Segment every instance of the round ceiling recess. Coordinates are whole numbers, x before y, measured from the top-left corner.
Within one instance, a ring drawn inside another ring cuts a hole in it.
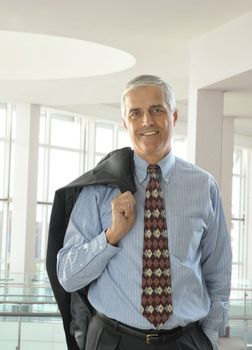
[[[40,80],[80,78],[108,74],[121,71],[129,68],[135,64],[135,59],[131,54],[115,48],[92,42],[77,39],[30,33],[4,31],[0,31],[0,79],[7,80]]]

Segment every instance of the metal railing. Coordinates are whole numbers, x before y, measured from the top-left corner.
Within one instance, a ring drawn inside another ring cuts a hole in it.
[[[22,326],[24,322],[33,322],[34,320],[37,322],[42,322],[45,320],[49,322],[57,322],[61,326],[62,322],[58,307],[52,294],[49,283],[21,283],[17,282],[13,279],[9,279],[6,281],[0,280],[0,319],[2,322],[6,322],[11,319],[17,321],[17,343],[15,349],[18,350],[25,350],[22,345]],[[252,349],[249,347],[252,343],[252,288],[239,287],[231,289],[233,297],[230,300],[229,326],[231,330],[231,336],[233,336],[232,332],[242,338],[247,349]],[[239,327],[243,331],[244,335],[238,332]],[[240,322],[239,326],[234,322]],[[64,335],[61,341],[64,342]],[[63,326],[62,328],[62,335],[63,333]]]
[[[13,300],[13,301],[8,300],[0,301],[0,305],[10,305],[16,309],[15,311],[0,311],[0,319],[2,316],[3,321],[10,317],[18,317],[18,330],[16,350],[21,350],[21,343],[22,323],[22,319],[28,317],[33,318],[39,318],[43,317],[48,319],[57,318],[61,321],[61,317],[55,300],[51,301],[34,301],[30,300],[26,301]],[[48,312],[42,311],[44,312],[32,311],[22,311],[22,306],[33,306],[36,305],[54,305],[57,310],[56,312]],[[35,295],[35,297],[41,297],[41,295]],[[34,297],[34,295],[29,295],[29,297]],[[8,295],[8,298],[12,296],[14,295]],[[48,297],[47,295],[42,297]]]

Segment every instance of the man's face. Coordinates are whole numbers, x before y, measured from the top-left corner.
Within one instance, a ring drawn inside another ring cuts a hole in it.
[[[172,131],[177,118],[177,112],[172,112],[166,102],[163,90],[160,87],[152,85],[138,87],[125,94],[125,115],[123,121],[123,125],[128,132],[135,152],[149,163],[156,163],[171,151],[171,145]]]

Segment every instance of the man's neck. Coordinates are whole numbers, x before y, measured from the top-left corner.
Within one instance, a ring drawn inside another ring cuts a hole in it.
[[[171,149],[169,151],[161,155],[145,155],[138,152],[134,150],[134,151],[137,155],[143,159],[149,164],[158,164],[158,162],[162,159],[168,154],[170,153]]]

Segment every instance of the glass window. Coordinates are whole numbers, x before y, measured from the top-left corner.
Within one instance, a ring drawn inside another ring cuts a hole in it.
[[[47,240],[49,224],[51,209],[52,206],[47,204],[38,204],[37,207],[36,237],[36,241],[35,258],[38,260],[44,260],[45,256],[46,256],[47,244]]]
[[[15,106],[12,105],[11,112],[11,119],[12,117],[11,126],[11,136],[12,140],[15,140],[16,138],[16,110]]]
[[[232,217],[238,219],[236,218],[240,218],[241,206],[241,177],[236,175],[233,175],[233,178],[232,183],[233,181],[232,190]]]
[[[59,146],[68,148],[72,148],[79,149],[80,147],[80,124],[78,118],[65,116],[52,115],[51,122],[51,144],[55,146]]]
[[[40,144],[44,144],[46,141],[46,117],[45,113],[41,112],[40,120],[39,133],[39,142]]]
[[[4,223],[3,221],[4,219],[4,210],[3,205],[4,207],[4,202],[2,201],[0,201],[0,270],[2,270],[2,266],[1,266],[2,264],[1,259],[3,256],[3,252],[4,254],[3,249],[4,251],[5,247],[3,247],[4,240],[3,239]]]
[[[37,207],[37,212],[36,233],[36,243],[35,256],[36,260],[44,260],[46,256],[47,244],[47,240],[51,210],[52,206],[47,204],[38,204]]]
[[[9,196],[11,198],[13,198],[14,184],[14,179],[15,163],[15,147],[16,147],[14,142],[12,142],[11,151],[11,158],[10,163],[11,161],[10,168],[10,174],[9,181],[10,179]]]
[[[240,175],[241,169],[241,150],[239,149],[234,149],[233,156],[233,174],[237,174]]]
[[[235,148],[233,156],[233,168],[232,191],[232,211],[231,234],[231,238],[233,259],[233,263],[232,276],[233,284],[237,285],[239,281],[243,279],[245,259],[245,253],[244,249],[245,241],[245,202],[244,200],[246,192],[245,188],[246,184],[245,177],[245,171],[244,171],[247,166],[245,159],[245,149]]]
[[[50,154],[49,171],[50,169],[49,176],[49,201],[53,201],[55,190],[61,187],[66,185],[73,180],[79,176],[79,155],[77,152],[65,151],[66,150],[51,149]]]
[[[100,124],[97,123],[96,125],[95,144],[95,152],[97,153],[106,154],[110,152],[113,148],[113,134],[114,132],[113,127],[112,125]]]
[[[238,263],[239,261],[239,255],[240,237],[239,233],[240,231],[240,223],[237,221],[233,221],[232,224],[232,232],[237,234],[233,234],[232,237],[231,242],[233,254],[233,263]]]
[[[4,175],[5,157],[5,142],[2,140],[0,140],[0,160],[1,158],[0,165],[0,198],[3,198],[4,196]]]
[[[127,132],[123,130],[119,130],[118,135],[118,139],[117,144],[118,142],[118,148],[129,147],[131,147],[131,142]]]
[[[7,201],[0,201],[0,270],[3,270],[7,269],[8,262],[8,258],[10,253],[11,231],[12,208],[12,203],[10,203],[6,200]]]
[[[186,160],[187,158],[187,154],[186,141],[184,137],[174,137],[172,144],[172,148],[174,152],[174,154],[178,157]]]
[[[44,108],[41,110],[40,123],[38,166],[37,199],[37,218],[36,241],[36,269],[41,270],[45,264],[48,231],[51,207],[53,201],[55,190],[64,186],[79,176],[83,171],[84,166],[85,142],[85,123],[84,119],[59,112]]]
[[[37,192],[37,200],[40,201],[46,200],[46,198],[44,188],[44,181],[46,181],[45,176],[45,157],[46,151],[45,147],[41,147],[40,145],[39,149],[38,164],[38,173]]]
[[[6,122],[7,106],[5,104],[1,104],[0,102],[0,138],[4,138],[5,137],[6,127]]]
[[[13,175],[14,148],[14,138],[13,134],[15,131],[15,116],[12,112],[13,106],[8,104],[0,103],[0,173],[0,260],[1,264],[0,269],[3,270],[8,270],[8,258],[10,250],[10,243],[12,208],[11,197],[12,193]]]
[[[96,155],[95,158],[95,165],[97,165],[102,159],[103,157],[104,159],[104,155]]]
[[[13,202],[9,203],[7,208],[8,212],[7,219],[7,252],[8,254],[7,259],[10,253],[11,247],[11,241],[12,225],[12,218],[13,206]]]
[[[41,205],[37,205],[37,211],[36,218],[37,216],[36,223],[36,238],[35,255],[35,259],[39,259],[41,258],[41,254],[42,242],[42,228],[43,222],[42,211],[42,207]]]

